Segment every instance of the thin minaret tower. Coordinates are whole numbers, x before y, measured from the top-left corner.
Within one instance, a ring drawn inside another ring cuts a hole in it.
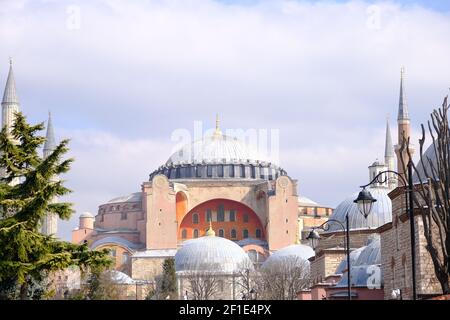
[[[400,155],[400,150],[404,139],[410,138],[410,120],[406,98],[404,85],[405,75],[405,70],[403,66],[401,69],[400,93],[397,123],[398,125],[398,143],[395,149],[397,157],[397,171],[405,176],[404,170]],[[403,158],[406,166],[409,159],[407,150],[405,149],[402,153]],[[409,151],[412,157],[414,149],[411,144],[409,147]]]
[[[20,111],[20,105],[17,93],[12,65],[12,60],[10,57],[9,64],[9,71],[4,91],[2,102],[1,104],[2,108],[2,128],[6,128],[8,134],[10,135],[15,118],[15,114]],[[0,179],[6,176],[5,168],[0,168]],[[14,185],[19,183],[19,179],[15,179],[9,184]]]
[[[51,113],[49,111],[47,126],[46,141],[44,145],[43,152],[43,157],[46,158],[54,151],[56,147],[56,143],[53,126],[52,121]],[[42,219],[41,228],[41,233],[48,235],[56,235],[57,231],[57,226],[58,218],[55,214],[51,213],[47,213],[47,215]],[[56,203],[57,199],[56,198],[52,200],[52,203]],[[57,181],[59,177],[55,177],[53,181]]]
[[[386,130],[385,151],[385,165],[387,169],[387,170],[394,171],[395,169],[395,157],[394,148],[392,143],[392,139],[390,130],[389,117],[387,117],[386,126]],[[394,189],[396,186],[396,180],[392,173],[388,173],[388,185],[389,189]]]
[[[12,65],[12,60],[10,57],[10,64],[8,76],[1,105],[2,105],[2,128],[5,127],[7,128],[7,131],[10,135],[15,117],[15,113],[19,112],[20,108],[20,105],[16,90],[14,75]]]

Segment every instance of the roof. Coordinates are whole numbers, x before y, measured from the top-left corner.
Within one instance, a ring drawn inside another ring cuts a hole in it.
[[[298,200],[299,205],[306,206],[318,206],[320,205],[316,202],[304,196],[300,196],[299,195]]]
[[[436,166],[437,162],[435,149],[435,145],[433,142],[426,150],[423,155],[423,163],[419,160],[416,164],[416,170],[413,170],[413,182],[416,183],[422,182],[426,182],[428,178],[433,176],[431,168]]]
[[[141,202],[142,200],[142,192],[135,192],[137,193],[133,193],[126,195],[117,197],[112,199],[107,202],[107,204],[113,203],[126,202]]]
[[[214,135],[202,138],[185,145],[171,155],[165,165],[189,164],[200,163],[243,163],[260,161],[261,162],[271,162],[267,158],[260,155],[255,148],[234,137],[215,133]]]
[[[211,236],[207,236],[189,240],[183,242],[182,246],[175,255],[175,264],[176,272],[182,274],[188,272],[209,272],[226,273],[230,274],[238,272],[240,269],[252,266],[251,260],[245,251],[233,241],[221,237]]]
[[[126,274],[122,272],[115,270],[110,270],[106,272],[111,276],[111,280],[116,283],[119,284],[134,284],[135,282],[133,279]]]
[[[83,212],[80,216],[79,218],[94,218],[94,215],[90,214],[92,213],[87,212]]]
[[[166,257],[174,257],[177,252],[177,249],[149,249],[151,250],[147,250],[137,251],[135,252],[132,257],[135,258],[154,258],[159,257],[157,258]]]
[[[349,224],[350,230],[375,229],[383,225],[392,221],[392,202],[388,195],[389,189],[373,187],[368,189],[372,195],[377,201],[374,203],[371,212],[366,219],[359,211],[357,204],[353,202],[358,196],[359,192],[357,192],[348,197],[337,206],[330,218],[340,221],[344,226],[347,213],[349,217]],[[336,223],[330,223],[328,232],[334,232],[343,231],[341,226]]]
[[[14,75],[12,67],[12,63],[10,60],[10,66],[6,84],[3,97],[2,104],[6,103],[13,104],[19,104],[19,100],[17,95],[16,90]]]
[[[351,259],[351,286],[366,287],[370,286],[380,288],[383,284],[381,265],[381,249],[380,236],[376,234],[369,236],[366,246],[362,247],[358,249],[359,253],[357,259]],[[348,272],[344,272],[342,277],[335,287],[346,287],[348,280]]]

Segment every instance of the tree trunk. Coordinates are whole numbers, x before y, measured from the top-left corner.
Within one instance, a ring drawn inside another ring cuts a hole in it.
[[[28,300],[28,283],[26,281],[21,285],[20,290],[20,300]]]

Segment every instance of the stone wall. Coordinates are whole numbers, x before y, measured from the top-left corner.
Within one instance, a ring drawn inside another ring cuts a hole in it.
[[[335,274],[336,269],[340,263],[346,256],[345,250],[323,250],[320,254],[315,256],[311,263],[311,279],[313,285],[321,282],[327,277]]]
[[[149,280],[153,281],[157,276],[162,274],[163,270],[162,266],[164,261],[167,257],[131,257],[131,275],[132,279],[137,280]]]
[[[379,228],[381,235],[381,246],[382,270],[384,278],[384,299],[391,299],[391,294],[394,289],[401,289],[403,299],[412,299],[412,271],[411,252],[410,221],[407,214],[405,198],[405,193],[396,191],[389,194],[392,199],[393,211],[393,222]],[[432,295],[441,293],[441,289],[434,273],[434,268],[429,254],[426,249],[426,240],[423,234],[423,225],[421,217],[416,213],[414,221],[415,225],[415,238],[416,246],[415,250],[416,260],[416,284],[417,295]]]

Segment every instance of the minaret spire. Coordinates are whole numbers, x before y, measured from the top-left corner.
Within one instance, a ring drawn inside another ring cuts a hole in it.
[[[398,116],[398,120],[409,120],[409,115],[407,103],[405,93],[404,84],[405,72],[405,68],[401,66],[401,71],[400,92],[399,103]]]
[[[52,121],[51,113],[49,112],[48,118],[47,129],[46,137],[46,141],[44,145],[43,152],[44,158],[45,158],[50,154],[53,152],[56,147],[56,144],[54,132]]]
[[[19,105],[20,107],[18,96],[16,90],[13,68],[12,64],[12,60],[10,57],[9,64],[10,62],[9,70],[2,101],[1,106],[2,104],[2,128],[6,126],[8,133],[10,133],[15,117],[15,113],[19,112]]]
[[[222,133],[220,129],[220,124],[219,115],[217,112],[216,117],[216,123],[214,135],[215,136],[217,137],[222,135]]]
[[[56,147],[56,143],[52,121],[51,113],[49,111],[48,117],[47,128],[46,139],[43,150],[43,157],[46,158],[54,151]],[[53,213],[48,212],[43,218],[41,222],[41,233],[48,235],[56,235],[58,227],[58,216]],[[56,176],[51,179],[56,182],[60,179]],[[57,198],[55,197],[52,201],[52,203],[57,203]]]
[[[391,134],[390,130],[389,117],[387,117],[386,122],[386,131],[385,150],[385,164],[387,165],[389,164],[387,159],[394,158],[394,149],[393,147]]]
[[[386,166],[388,170],[393,171],[395,170],[395,159],[394,150],[390,129],[389,120],[389,116],[387,116],[386,123],[386,130],[385,151],[385,166]],[[392,173],[388,175],[388,187],[391,189],[395,188],[396,184],[396,180],[394,178]]]
[[[406,102],[406,96],[404,87],[405,77],[405,69],[403,66],[401,69],[400,92],[397,123],[398,125],[398,143],[395,149],[397,157],[397,171],[401,174],[405,174],[405,173],[401,159],[402,157],[404,161],[406,166],[409,160],[408,150],[411,156],[414,152],[414,149],[410,143],[408,148],[409,150],[404,149],[402,153],[399,152],[404,142],[410,138],[410,120],[407,103]]]

